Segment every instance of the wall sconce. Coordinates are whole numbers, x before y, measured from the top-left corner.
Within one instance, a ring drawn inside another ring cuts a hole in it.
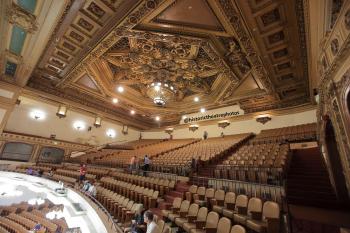
[[[190,125],[189,128],[189,130],[193,132],[197,130],[199,127],[198,125]]]
[[[84,129],[85,129],[85,123],[81,121],[77,121],[73,123],[73,127],[77,130],[80,131]]]
[[[95,119],[94,124],[93,125],[97,128],[101,127],[101,123],[102,121],[101,117],[98,117],[98,115]]]
[[[60,105],[58,108],[58,110],[56,114],[56,116],[60,117],[58,118],[62,118],[66,117],[67,110],[67,106],[65,105]]]
[[[218,124],[218,126],[224,129],[225,128],[230,125],[230,122],[227,120],[222,120],[224,121],[219,121]]]
[[[111,138],[114,138],[116,135],[116,131],[112,129],[108,129],[106,132],[106,135]]]
[[[173,133],[174,129],[175,128],[169,127],[171,128],[166,128],[165,131],[167,133],[170,135]]]
[[[128,134],[128,126],[127,125],[123,125],[122,132],[125,136],[126,135]]]
[[[272,119],[270,116],[266,115],[261,115],[263,116],[258,116],[256,119],[256,121],[262,124],[265,124],[266,123]]]

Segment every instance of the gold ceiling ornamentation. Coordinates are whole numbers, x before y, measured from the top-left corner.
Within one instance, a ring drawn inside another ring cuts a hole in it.
[[[36,17],[33,15],[24,10],[16,4],[12,3],[12,5],[8,8],[6,14],[7,12],[8,19],[11,24],[14,24],[19,26],[25,30],[30,33],[35,33],[38,29],[38,25],[36,21]]]
[[[304,25],[302,0],[269,1],[265,2],[240,0],[208,0],[204,1],[192,0],[128,0],[102,1],[92,0],[84,3],[73,2],[74,7],[68,7],[59,24],[60,30],[56,28],[47,50],[30,81],[30,85],[41,91],[69,99],[76,102],[124,117],[129,115],[130,107],[137,112],[133,118],[136,124],[142,123],[146,127],[158,125],[151,116],[160,115],[164,126],[179,123],[181,115],[198,111],[202,107],[209,109],[227,106],[238,103],[245,112],[249,113],[306,104],[309,100],[305,55]],[[96,87],[92,89],[77,80],[87,74]],[[174,92],[166,89],[155,92],[152,83],[173,86]],[[119,98],[118,108],[110,102],[112,98]],[[153,102],[166,103],[165,107],[161,108],[154,106]],[[115,90],[119,85],[126,89],[122,94]],[[200,102],[194,102],[194,97],[200,97]],[[337,54],[342,54],[341,43]],[[289,11],[290,5],[295,7]],[[158,98],[162,91],[164,94]]]

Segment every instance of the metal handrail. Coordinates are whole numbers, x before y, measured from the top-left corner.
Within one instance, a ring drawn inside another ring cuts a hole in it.
[[[266,193],[268,190],[270,194],[274,194],[276,199],[278,192],[281,197],[285,196],[284,195],[284,188],[283,186],[267,184],[255,183],[243,181],[224,179],[219,179],[207,177],[194,176],[193,178],[192,176],[192,183],[195,184],[206,187],[212,187],[216,189],[222,189],[229,188],[227,189],[233,188],[234,190],[238,190],[238,194],[239,193],[249,192],[254,193],[255,197],[258,189],[261,193],[267,194]]]
[[[96,198],[89,194],[81,191],[82,190],[74,189],[80,193],[84,194],[87,197],[97,205],[99,209],[100,209],[106,214],[108,218],[108,222],[111,221],[112,225],[114,230],[117,231],[117,227],[116,223],[115,223],[113,218],[108,211]]]

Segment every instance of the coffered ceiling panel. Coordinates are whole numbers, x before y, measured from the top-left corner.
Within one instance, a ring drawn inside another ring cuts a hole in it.
[[[254,112],[299,105],[309,102],[309,98],[303,10],[302,0],[134,0],[90,0],[86,1],[76,0],[68,7],[60,22],[55,29],[55,34],[48,45],[28,85],[32,88],[55,95],[59,93],[66,98],[90,106],[98,105],[111,112],[129,117],[131,108],[137,112],[131,117],[137,127],[143,124],[145,128],[158,126],[154,116],[161,116],[163,126],[178,123],[183,114],[197,112],[202,107],[209,109],[237,104],[247,112]],[[119,100],[117,107],[110,102],[113,97]],[[194,102],[195,97],[200,100]]]

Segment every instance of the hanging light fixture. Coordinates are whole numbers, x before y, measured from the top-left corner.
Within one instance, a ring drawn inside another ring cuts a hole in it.
[[[165,131],[167,133],[170,135],[173,133],[174,129],[173,127],[168,127],[170,128],[166,128]]]
[[[101,127],[101,123],[102,121],[101,117],[96,116],[95,118],[94,125],[97,129],[98,128]]]
[[[197,130],[199,127],[198,125],[190,125],[189,128],[189,130],[193,132]]]
[[[60,105],[58,108],[56,115],[57,116],[60,118],[62,118],[66,117],[67,110],[67,106],[65,105]]]
[[[224,121],[219,121],[218,124],[218,126],[224,129],[225,128],[230,125],[230,122],[227,120],[222,120]]]
[[[154,104],[158,106],[164,106],[168,100],[174,98],[176,91],[174,87],[171,83],[159,82],[155,82],[148,85],[147,94],[153,101]]]

